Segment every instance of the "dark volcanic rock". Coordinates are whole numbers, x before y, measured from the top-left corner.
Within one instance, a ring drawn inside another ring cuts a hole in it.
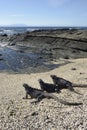
[[[23,34],[17,34],[10,36],[1,36],[0,34],[0,41],[1,45],[4,44],[8,44],[8,47],[14,50],[13,52],[11,51],[12,52],[12,56],[11,57],[9,53],[5,59],[7,64],[7,59],[8,59],[9,64],[13,65],[11,66],[12,70],[18,70],[17,66],[18,68],[18,65],[20,69],[23,68],[25,68],[29,66],[33,68],[37,67],[36,68],[35,72],[37,72],[39,67],[45,68],[45,70],[49,70],[49,68],[56,68],[51,64],[51,61],[55,61],[59,59],[60,58],[66,59],[77,58],[87,58],[87,40],[86,35],[87,37],[87,31],[85,30],[86,31],[82,30],[63,29],[59,30],[39,30],[31,32],[27,32]],[[27,57],[28,53],[30,56],[30,52],[33,55],[37,55],[37,57],[35,58],[29,58]],[[13,58],[17,55],[17,59]],[[16,52],[17,53],[13,53],[15,50]],[[22,57],[22,56],[24,56],[23,60]],[[2,60],[3,60],[2,56],[1,59]],[[1,64],[5,64],[5,61],[4,63]],[[7,53],[6,51],[5,54]],[[13,59],[13,64],[12,62]],[[25,61],[26,59],[26,63]],[[8,58],[9,57],[11,58]],[[30,70],[31,72],[31,69]]]
[[[2,34],[2,36],[7,37],[9,35],[6,34]]]
[[[31,32],[26,32],[28,33],[14,35],[9,38],[9,45],[13,46],[14,45],[20,45],[30,47],[31,45],[31,51],[39,52],[45,55],[48,55],[54,59],[59,59],[61,57],[65,59],[74,58],[76,58],[87,57],[87,42],[86,37],[87,31],[82,30],[70,29],[72,30],[66,29],[61,29],[59,30],[39,30]]]
[[[0,57],[0,61],[5,59],[1,58]]]

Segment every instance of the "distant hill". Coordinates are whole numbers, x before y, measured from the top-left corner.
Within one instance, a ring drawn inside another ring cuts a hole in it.
[[[3,25],[3,27],[28,27],[28,25],[24,24],[13,24],[9,25]]]

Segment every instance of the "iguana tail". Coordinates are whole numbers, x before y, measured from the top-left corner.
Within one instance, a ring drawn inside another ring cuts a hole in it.
[[[79,87],[82,88],[80,87],[87,88],[87,84],[77,84],[73,83],[72,86],[73,87]]]
[[[64,101],[61,99],[60,99],[54,95],[49,93],[46,93],[45,91],[44,95],[45,97],[52,98],[65,105],[70,105],[68,106],[73,105],[82,105],[84,103],[80,103],[74,102],[76,103],[72,103],[65,101]]]

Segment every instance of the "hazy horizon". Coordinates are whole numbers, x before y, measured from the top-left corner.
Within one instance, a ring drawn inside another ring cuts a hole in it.
[[[39,27],[44,27],[42,28],[46,27],[50,28],[49,27],[57,28],[55,27],[59,28],[57,27],[62,28],[62,27],[66,28],[70,27],[75,28],[82,28],[80,27],[85,28],[87,28],[87,26],[67,26],[69,25],[65,26],[67,25],[61,26],[54,26],[56,25],[52,26],[46,25],[47,26],[44,25],[40,26],[42,25],[37,25],[33,26],[35,25],[31,25],[19,24],[13,24],[9,25],[0,25],[0,27],[30,27],[30,28],[34,27],[38,28]]]

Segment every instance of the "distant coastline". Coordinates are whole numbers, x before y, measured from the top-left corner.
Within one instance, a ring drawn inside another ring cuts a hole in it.
[[[24,33],[28,31],[29,32],[31,32],[37,30],[51,30],[64,29],[68,30],[69,29],[74,29],[87,30],[87,27],[83,27],[79,26],[81,27],[77,26],[76,27],[74,26],[75,27],[69,26],[59,26],[61,27],[55,26],[0,26],[0,34],[4,34],[11,35],[20,33]]]

